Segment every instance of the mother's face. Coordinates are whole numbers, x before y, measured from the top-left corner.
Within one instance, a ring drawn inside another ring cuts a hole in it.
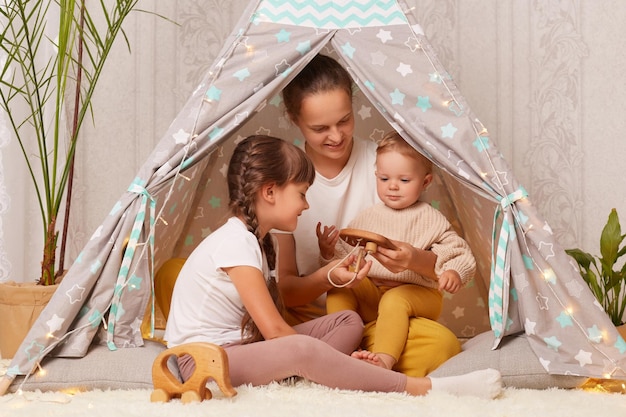
[[[331,159],[348,159],[351,152],[354,128],[354,117],[351,98],[344,90],[338,89],[309,95],[302,100],[300,114],[294,122],[301,131],[307,143],[307,152],[314,160],[321,157]]]

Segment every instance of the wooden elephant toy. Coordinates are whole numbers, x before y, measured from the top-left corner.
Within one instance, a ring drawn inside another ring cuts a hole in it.
[[[212,398],[212,392],[205,386],[211,377],[226,397],[234,397],[237,393],[230,381],[228,360],[225,350],[221,347],[212,343],[194,342],[166,349],[158,355],[153,364],[152,371],[153,384],[154,388],[151,394],[151,402],[167,402],[173,398],[181,398],[182,403],[207,400]],[[168,359],[172,356],[179,357],[187,354],[191,355],[195,363],[195,370],[189,379],[183,383],[174,376],[167,366]]]

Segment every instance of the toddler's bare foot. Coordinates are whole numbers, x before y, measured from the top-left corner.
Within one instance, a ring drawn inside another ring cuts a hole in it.
[[[386,369],[391,369],[395,363],[395,359],[389,355],[384,354],[380,353],[375,353],[365,350],[360,350],[352,353],[352,357],[359,359],[376,366],[382,367]]]

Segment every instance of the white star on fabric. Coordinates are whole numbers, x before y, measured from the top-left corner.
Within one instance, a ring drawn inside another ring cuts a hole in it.
[[[529,285],[528,280],[525,274],[522,273],[514,275],[515,281],[515,286],[518,290],[519,292],[523,292]]]
[[[376,37],[380,39],[382,43],[386,43],[388,41],[393,39],[390,31],[385,31],[387,30],[380,29]]]
[[[584,367],[585,365],[592,364],[591,356],[591,352],[586,352],[581,349],[575,357],[581,367]]]
[[[379,51],[370,54],[371,58],[371,61],[372,65],[376,65],[379,66],[384,67],[387,58],[386,55]]]
[[[413,73],[413,72],[410,65],[408,64],[400,63],[397,69],[395,70],[398,72],[404,77],[405,77],[409,74]]]
[[[310,41],[304,41],[306,42],[301,42],[297,45],[296,50],[297,51],[302,55],[304,55],[308,52],[309,52],[311,48]]]
[[[580,282],[572,280],[564,285],[567,289],[569,294],[575,298],[579,298],[582,292],[584,287],[580,284]]]
[[[456,319],[458,319],[462,317],[464,317],[464,308],[457,306],[452,312],[452,313]]]
[[[541,293],[538,293],[536,297],[536,301],[537,301],[541,310],[549,310],[548,303],[548,297],[543,296]]]
[[[74,303],[82,301],[85,290],[86,289],[82,287],[77,284],[76,284],[66,292],[66,294],[69,300],[70,304],[74,304]]]
[[[537,323],[526,318],[524,326],[525,330],[525,332],[529,335],[534,335],[535,333],[535,328]]]
[[[553,248],[553,244],[546,242],[541,241],[539,245],[539,251],[541,252],[545,250],[548,253],[544,255],[546,260],[550,258],[555,256],[555,254]]]
[[[549,366],[551,362],[552,361],[547,360],[543,358],[539,358],[541,364],[546,371],[549,371]]]
[[[225,179],[226,177],[228,169],[228,166],[225,162],[220,169],[219,171],[222,175]]]
[[[235,125],[237,126],[246,121],[249,115],[249,113],[248,111],[244,111],[246,112],[236,114],[235,119]]]
[[[131,323],[130,328],[132,329],[132,333],[135,334],[140,331],[141,326],[142,324],[142,320],[138,317],[136,317],[134,321]]]
[[[65,320],[61,318],[56,314],[54,314],[52,318],[46,322],[47,327],[48,325],[49,333],[51,333],[52,334],[61,329],[61,327],[64,321]]]
[[[367,119],[371,117],[371,107],[363,105],[362,105],[358,112],[358,113],[362,120],[363,120]]]

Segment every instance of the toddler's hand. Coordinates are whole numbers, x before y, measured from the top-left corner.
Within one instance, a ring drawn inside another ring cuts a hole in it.
[[[335,246],[339,238],[339,234],[338,231],[334,225],[328,226],[322,226],[320,222],[318,222],[316,228],[316,233],[318,240],[318,245],[320,250],[320,254],[324,259],[329,260],[333,258],[335,251]]]
[[[440,276],[438,281],[440,286],[438,287],[440,291],[446,291],[452,294],[456,293],[462,286],[462,282],[460,276],[457,271],[451,270],[445,270]]]

